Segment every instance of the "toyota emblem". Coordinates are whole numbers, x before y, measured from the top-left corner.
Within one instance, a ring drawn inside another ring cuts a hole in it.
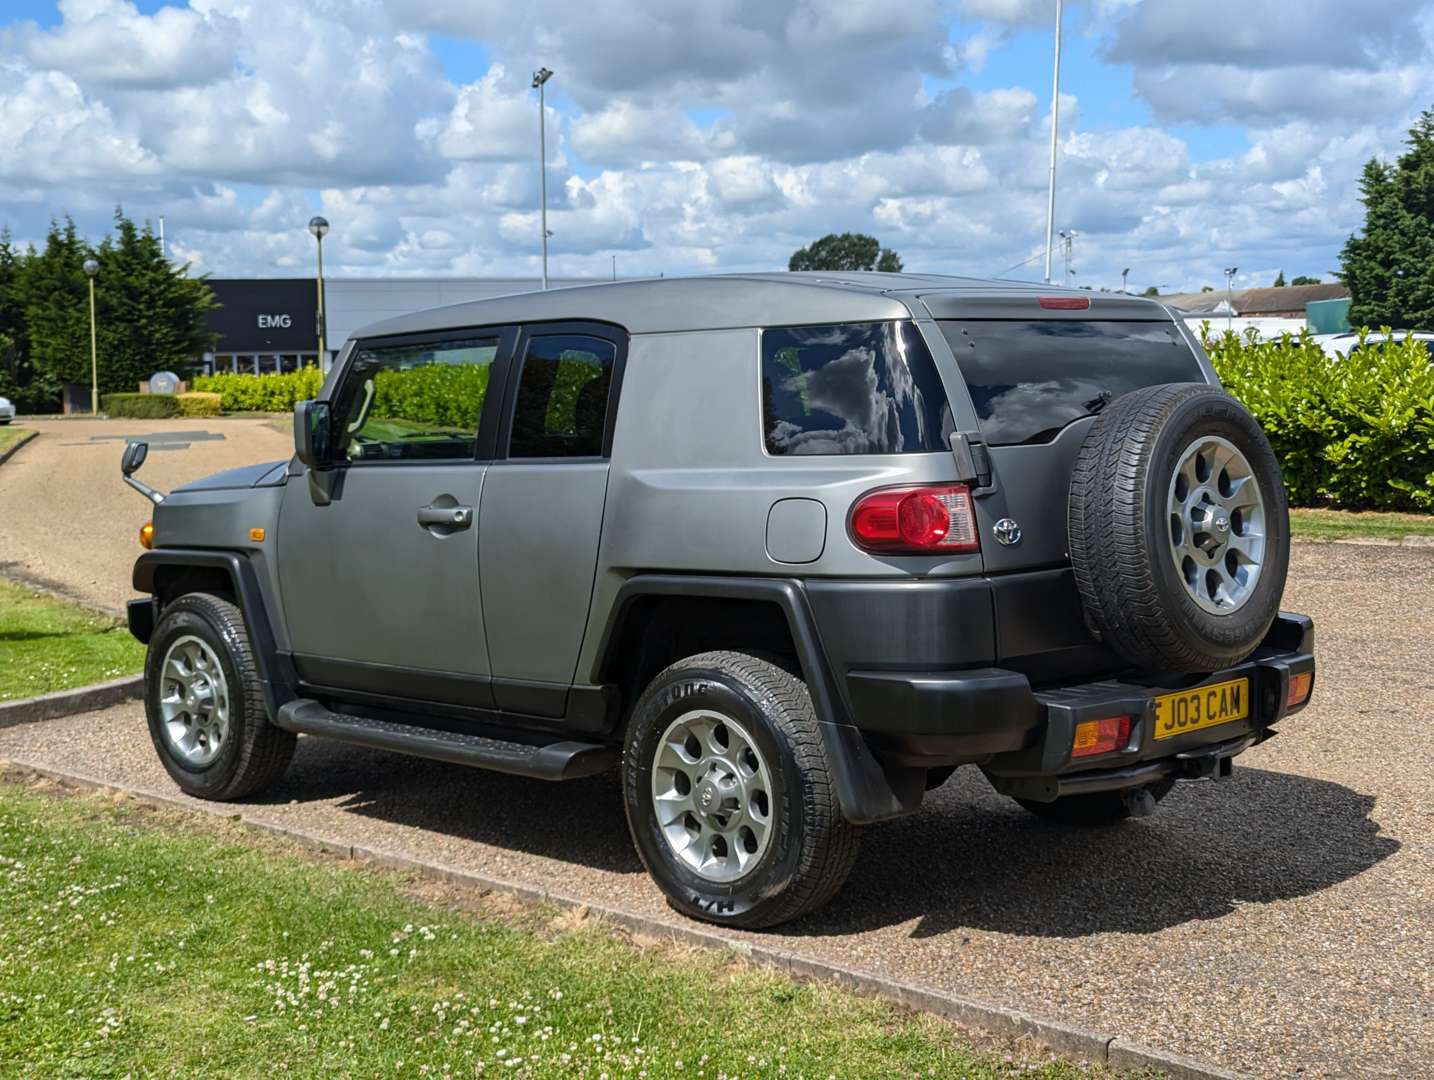
[[[1022,531],[1018,522],[1012,518],[1006,517],[997,521],[993,527],[994,536],[998,542],[1004,546],[1012,546],[1020,542],[1022,535]]]

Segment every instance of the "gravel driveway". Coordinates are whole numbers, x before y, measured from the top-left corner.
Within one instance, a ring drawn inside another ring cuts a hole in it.
[[[131,596],[130,573],[138,551],[138,530],[149,517],[148,502],[122,483],[118,465],[126,436],[144,435],[155,439],[140,477],[162,491],[221,470],[291,456],[293,442],[262,419],[169,419],[157,420],[80,420],[24,421],[42,434],[0,467],[0,575],[32,580],[102,608],[120,611]]]
[[[1434,736],[1430,642],[1434,639],[1434,550],[1303,544],[1296,546],[1287,606],[1316,616],[1321,668],[1315,703],[1270,742],[1244,755],[1229,783],[1178,786],[1154,817],[1098,833],[1048,828],[992,792],[970,769],[931,796],[919,816],[867,829],[863,851],[849,884],[830,908],[767,937],[784,947],[1110,1032],[1248,1073],[1270,1077],[1429,1076],[1434,1069]],[[551,785],[304,739],[286,779],[250,808],[271,821],[673,918],[646,879],[628,842],[617,784],[612,777]],[[0,758],[66,768],[145,790],[174,794],[152,753],[138,707],[130,707],[0,731]]]

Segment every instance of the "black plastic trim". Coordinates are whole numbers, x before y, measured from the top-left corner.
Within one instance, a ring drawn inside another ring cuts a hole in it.
[[[751,600],[774,603],[783,612],[828,750],[838,797],[847,820],[857,825],[901,816],[918,810],[924,785],[924,771],[912,769],[885,770],[852,722],[846,703],[837,688],[803,585],[793,579],[681,575],[636,575],[621,586],[598,648],[592,683],[601,683],[615,660],[624,624],[634,603],[642,597],[659,596]]]
[[[296,653],[291,657],[302,684],[338,688],[368,694],[426,701],[480,709],[494,709],[495,697],[492,681],[489,677],[417,669]]]
[[[156,603],[153,597],[129,600],[126,606],[127,623],[129,631],[133,637],[141,643],[147,645],[151,639],[156,622]]]
[[[225,570],[229,576],[250,637],[267,707],[271,716],[277,715],[278,709],[296,696],[292,665],[280,657],[255,568],[248,558],[231,551],[204,549],[158,548],[141,554],[134,565],[131,582],[137,591],[154,595],[157,572],[164,567],[211,567]]]

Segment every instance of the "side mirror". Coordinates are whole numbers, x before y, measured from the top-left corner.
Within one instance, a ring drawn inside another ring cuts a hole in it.
[[[332,467],[331,413],[328,401],[310,401],[299,402],[295,409],[294,420],[295,451],[300,461],[312,470],[323,471]]]
[[[136,441],[127,443],[122,456],[121,468],[123,477],[132,476],[144,463],[147,457],[148,449],[148,443],[144,441]]]

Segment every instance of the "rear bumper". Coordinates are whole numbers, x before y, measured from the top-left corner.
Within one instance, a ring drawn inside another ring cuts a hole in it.
[[[980,764],[1001,791],[1037,799],[1052,799],[1062,795],[1139,786],[1170,775],[1193,778],[1228,774],[1228,759],[1272,735],[1272,725],[1299,708],[1286,705],[1291,676],[1315,670],[1313,623],[1307,616],[1282,612],[1259,649],[1244,663],[1202,676],[1125,675],[1093,682],[1071,683],[1034,690],[1024,674],[998,668],[916,672],[850,671],[847,677],[847,690],[856,722],[882,761],[899,766],[932,768],[971,762]],[[1156,740],[1154,699],[1159,695],[1240,678],[1250,679],[1249,715],[1242,720]],[[1077,723],[1124,714],[1135,717],[1130,743],[1122,750],[1072,762],[1071,749]]]

